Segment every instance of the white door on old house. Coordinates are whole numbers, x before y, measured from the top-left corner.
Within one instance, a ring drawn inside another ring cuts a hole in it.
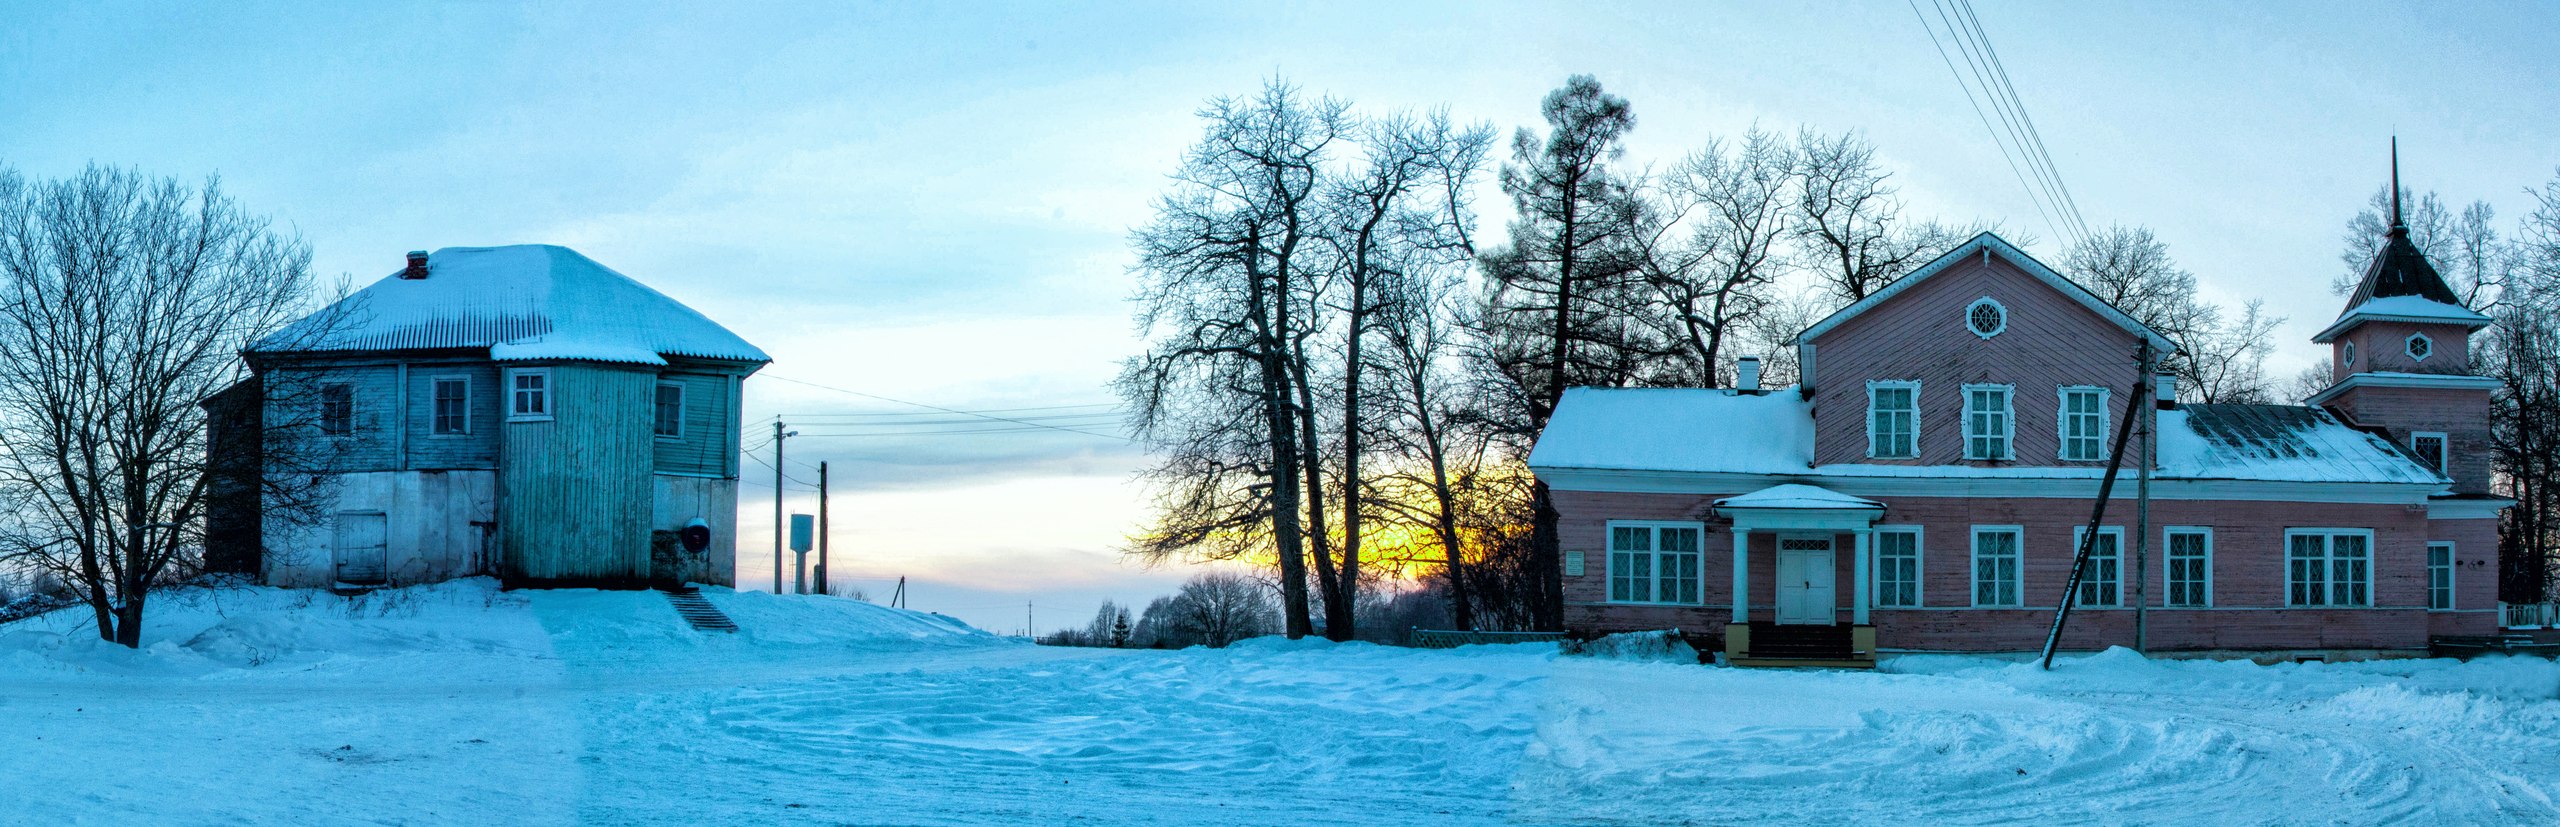
[[[1830,625],[1836,621],[1836,583],[1833,541],[1830,537],[1782,537],[1779,542],[1776,576],[1777,622],[1781,624],[1803,624]]]

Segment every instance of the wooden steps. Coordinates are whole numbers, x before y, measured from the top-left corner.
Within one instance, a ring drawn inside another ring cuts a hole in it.
[[[700,594],[698,589],[689,586],[662,588],[664,594],[680,616],[694,628],[701,631],[734,633],[739,630],[735,623]]]
[[[1855,627],[1847,625],[1806,625],[1754,622],[1749,625],[1746,652],[1730,660],[1734,666],[1758,667],[1874,668],[1874,653],[1857,650]]]

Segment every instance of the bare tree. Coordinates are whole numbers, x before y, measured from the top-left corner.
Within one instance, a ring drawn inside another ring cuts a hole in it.
[[[2261,301],[2250,300],[2236,319],[2197,295],[2197,277],[2176,265],[2166,246],[2148,228],[2114,225],[2084,238],[2066,253],[2062,268],[2076,283],[2175,343],[2178,351],[2168,356],[2164,369],[2179,377],[2181,387],[2196,393],[2195,401],[2210,403],[2263,403],[2278,395],[2263,365],[2272,352],[2271,333],[2284,319],[2266,315]]]
[[[1382,413],[1369,404],[1382,390],[1365,382],[1372,374],[1393,370],[1394,360],[1382,361],[1365,347],[1382,331],[1393,307],[1413,294],[1403,283],[1428,278],[1473,258],[1468,193],[1491,140],[1490,127],[1458,127],[1442,112],[1426,117],[1393,116],[1365,124],[1359,132],[1366,159],[1359,169],[1335,178],[1328,190],[1328,238],[1336,264],[1332,309],[1342,323],[1339,366],[1339,437],[1335,462],[1327,463],[1314,429],[1315,405],[1302,407],[1302,441],[1308,469],[1335,469],[1342,526],[1338,556],[1326,553],[1325,495],[1311,483],[1327,478],[1325,473],[1308,474],[1317,573],[1324,600],[1327,637],[1348,641],[1356,634],[1357,602],[1362,598],[1362,555],[1366,517],[1381,505],[1362,464],[1373,449],[1368,439]],[[1306,388],[1304,358],[1300,360],[1301,390]]]
[[[1160,464],[1149,473],[1159,487],[1155,523],[1134,543],[1133,553],[1155,561],[1184,553],[1229,560],[1268,550],[1276,553],[1288,635],[1309,634],[1304,488],[1315,469],[1306,467],[1300,432],[1310,391],[1304,387],[1303,341],[1316,329],[1309,263],[1321,225],[1317,199],[1328,152],[1349,126],[1344,104],[1330,100],[1309,101],[1277,79],[1252,99],[1214,99],[1201,113],[1208,129],[1175,176],[1176,190],[1159,200],[1154,221],[1133,236],[1140,255],[1139,324],[1151,338],[1147,352],[1126,364],[1116,386],[1131,406],[1135,435],[1160,452]]]
[[[1773,299],[1769,288],[1783,272],[1783,246],[1793,234],[1797,166],[1793,149],[1779,136],[1754,127],[1732,145],[1715,139],[1645,189],[1632,239],[1638,248],[1634,259],[1657,307],[1642,317],[1658,325],[1663,339],[1675,344],[1680,368],[1669,384],[1721,388],[1730,348]]]
[[[1901,202],[1886,173],[1874,163],[1874,146],[1855,132],[1827,136],[1807,127],[1798,133],[1794,154],[1800,178],[1796,191],[1794,228],[1800,259],[1844,305],[1864,299],[1980,230],[1928,221],[1913,223],[1904,220]]]
[[[1196,644],[1220,649],[1236,641],[1269,633],[1273,611],[1269,595],[1263,585],[1241,574],[1223,571],[1199,573],[1186,581],[1168,607],[1170,617],[1165,624],[1184,645]]]
[[[85,594],[102,639],[137,647],[151,590],[190,573],[200,542],[207,497],[208,416],[198,404],[248,377],[240,355],[247,346],[293,322],[311,307],[308,246],[241,208],[211,179],[195,187],[95,165],[68,179],[32,183],[13,171],[0,170],[0,490],[8,499],[6,545],[14,557],[56,575]],[[290,453],[279,449],[273,460],[290,466]]]

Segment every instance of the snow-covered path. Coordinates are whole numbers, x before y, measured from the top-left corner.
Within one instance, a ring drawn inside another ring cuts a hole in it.
[[[2560,668],[2536,660],[2278,666],[2147,661],[2123,652],[2073,659],[2051,673],[1983,658],[1902,658],[1884,673],[1775,672],[1566,657],[1532,645],[1434,652],[1257,640],[1224,651],[1136,652],[1031,647],[926,616],[838,600],[713,592],[747,632],[708,637],[681,626],[655,594],[497,591],[460,583],[351,604],[333,597],[255,590],[168,608],[153,646],[131,653],[23,624],[0,632],[0,822],[119,824],[1135,824],[2355,823],[2560,824]]]

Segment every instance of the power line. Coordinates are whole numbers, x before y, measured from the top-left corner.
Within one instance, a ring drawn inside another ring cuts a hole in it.
[[[1989,116],[1985,113],[1970,84],[1966,84],[1962,72],[1957,69],[1937,35],[1937,30],[1917,7],[1916,0],[1906,0],[1954,78],[1981,122],[1991,134],[1998,149],[2020,184],[2029,194],[2031,203],[2058,237],[2062,235],[2060,228],[2046,209],[2034,186],[2028,183],[2026,174],[2020,168],[2005,142],[2001,141],[1999,131],[1991,125]]]
[[[1126,437],[1055,425],[1049,425],[1015,418],[975,412],[916,402],[793,379],[768,373],[767,377],[781,381],[855,396],[954,414],[1104,438],[1125,440]]]
[[[1988,59],[1992,70],[2031,142],[2054,189],[2059,194],[2061,210],[2076,224],[2084,241],[2090,235],[2088,225],[2079,210],[2073,197],[2052,160],[2048,149],[2016,91],[2004,64],[1982,28],[1969,0],[1953,0],[1958,5],[1981,51]]]

